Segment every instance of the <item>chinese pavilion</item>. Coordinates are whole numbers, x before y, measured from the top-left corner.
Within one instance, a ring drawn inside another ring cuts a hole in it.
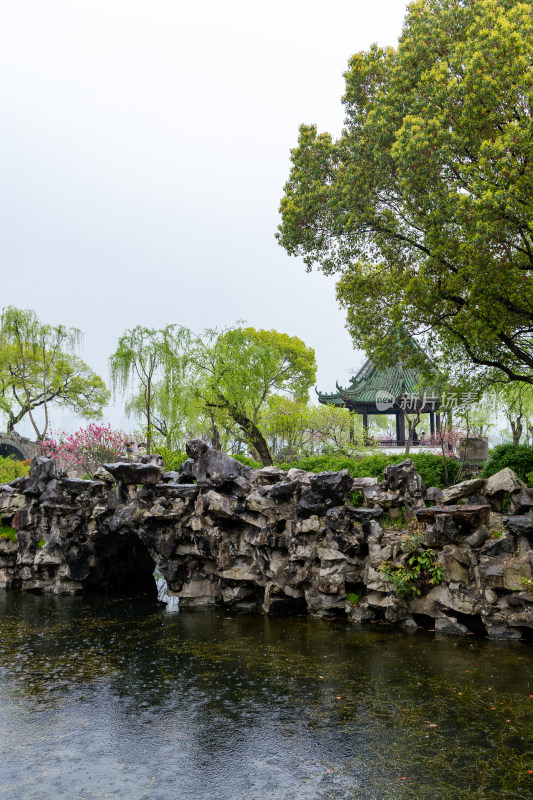
[[[424,382],[417,369],[405,366],[400,362],[393,366],[379,368],[367,360],[357,374],[351,379],[348,388],[342,388],[337,384],[337,392],[328,394],[317,391],[319,403],[348,408],[353,413],[362,414],[364,428],[368,429],[368,416],[384,414],[396,416],[396,438],[380,442],[384,446],[404,446],[406,442],[406,433],[405,414],[420,412],[429,414],[431,435],[440,430],[440,399],[430,392],[420,390]],[[419,443],[416,438],[412,444]]]

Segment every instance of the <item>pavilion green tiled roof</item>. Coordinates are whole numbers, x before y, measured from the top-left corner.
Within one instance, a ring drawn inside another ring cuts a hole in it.
[[[317,392],[319,403],[341,406],[356,404],[376,404],[376,393],[381,390],[389,392],[396,398],[400,398],[403,393],[412,394],[419,394],[420,374],[416,369],[404,366],[400,363],[389,367],[377,368],[368,359],[357,374],[351,379],[348,388],[342,388],[337,384],[337,393],[325,393]]]

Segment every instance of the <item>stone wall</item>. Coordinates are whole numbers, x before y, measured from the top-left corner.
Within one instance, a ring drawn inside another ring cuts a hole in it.
[[[345,616],[356,623],[383,621],[410,627],[423,626],[450,633],[482,632],[497,638],[517,638],[533,636],[533,519],[528,491],[512,472],[486,482],[476,479],[445,491],[425,488],[410,459],[386,469],[385,480],[352,479],[347,471],[313,474],[269,467],[255,471],[195,440],[187,445],[190,458],[177,473],[165,473],[157,456],[150,463],[118,463],[101,468],[93,481],[70,479],[60,473],[53,459],[34,458],[29,476],[0,488],[0,514],[17,532],[17,543],[0,537],[0,587],[67,594],[87,592],[153,593],[153,570],[157,566],[182,605],[219,604],[233,608]],[[443,571],[442,582],[432,587],[421,573],[416,594],[403,598],[380,570],[384,563],[405,565],[404,539],[418,535],[418,552],[432,548]],[[517,514],[508,518],[495,517],[501,529],[491,536],[490,523],[507,492]],[[365,496],[363,508],[352,507],[348,496],[355,488]],[[402,525],[403,515],[412,523]],[[468,504],[456,505],[467,497]]]

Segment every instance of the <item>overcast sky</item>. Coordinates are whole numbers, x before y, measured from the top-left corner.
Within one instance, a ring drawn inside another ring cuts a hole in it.
[[[279,221],[278,209],[300,123],[314,123],[338,136],[342,125],[343,73],[350,55],[375,43],[395,45],[407,6],[402,0],[320,0],[274,0],[264,5],[241,1],[185,3],[171,0],[19,0],[4,5],[0,39],[0,67],[2,74],[1,220],[2,304],[34,309],[44,321],[80,327],[85,334],[82,357],[108,381],[108,358],[124,329],[140,324],[158,327],[173,321],[199,331],[245,319],[249,325],[297,335],[316,350],[319,388],[326,390],[349,380],[350,372],[362,363],[362,354],[354,351],[334,295],[334,279],[306,272],[300,260],[289,257],[273,238]],[[107,415],[114,424],[125,424],[116,406]],[[58,412],[53,413],[52,428],[69,421]]]

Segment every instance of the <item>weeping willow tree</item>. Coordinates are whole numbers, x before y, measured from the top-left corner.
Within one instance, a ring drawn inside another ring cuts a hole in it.
[[[84,418],[99,418],[110,396],[104,382],[75,352],[81,341],[81,331],[61,325],[54,326],[41,322],[34,310],[23,310],[11,306],[3,309],[0,319],[0,409],[7,417],[7,427],[9,432],[28,415],[38,440],[46,435],[49,425],[49,407],[51,403],[69,408]],[[37,409],[45,416],[41,425],[36,414]]]
[[[179,346],[179,329],[174,325],[168,325],[161,329],[157,329],[138,326],[131,330],[126,330],[119,340],[117,348],[110,358],[110,368],[113,391],[124,393],[130,388],[133,393],[125,409],[137,414],[144,420],[147,440],[147,451],[151,452],[155,429],[161,426],[161,421],[166,417],[160,412],[169,412],[179,394],[180,361],[177,357]]]

